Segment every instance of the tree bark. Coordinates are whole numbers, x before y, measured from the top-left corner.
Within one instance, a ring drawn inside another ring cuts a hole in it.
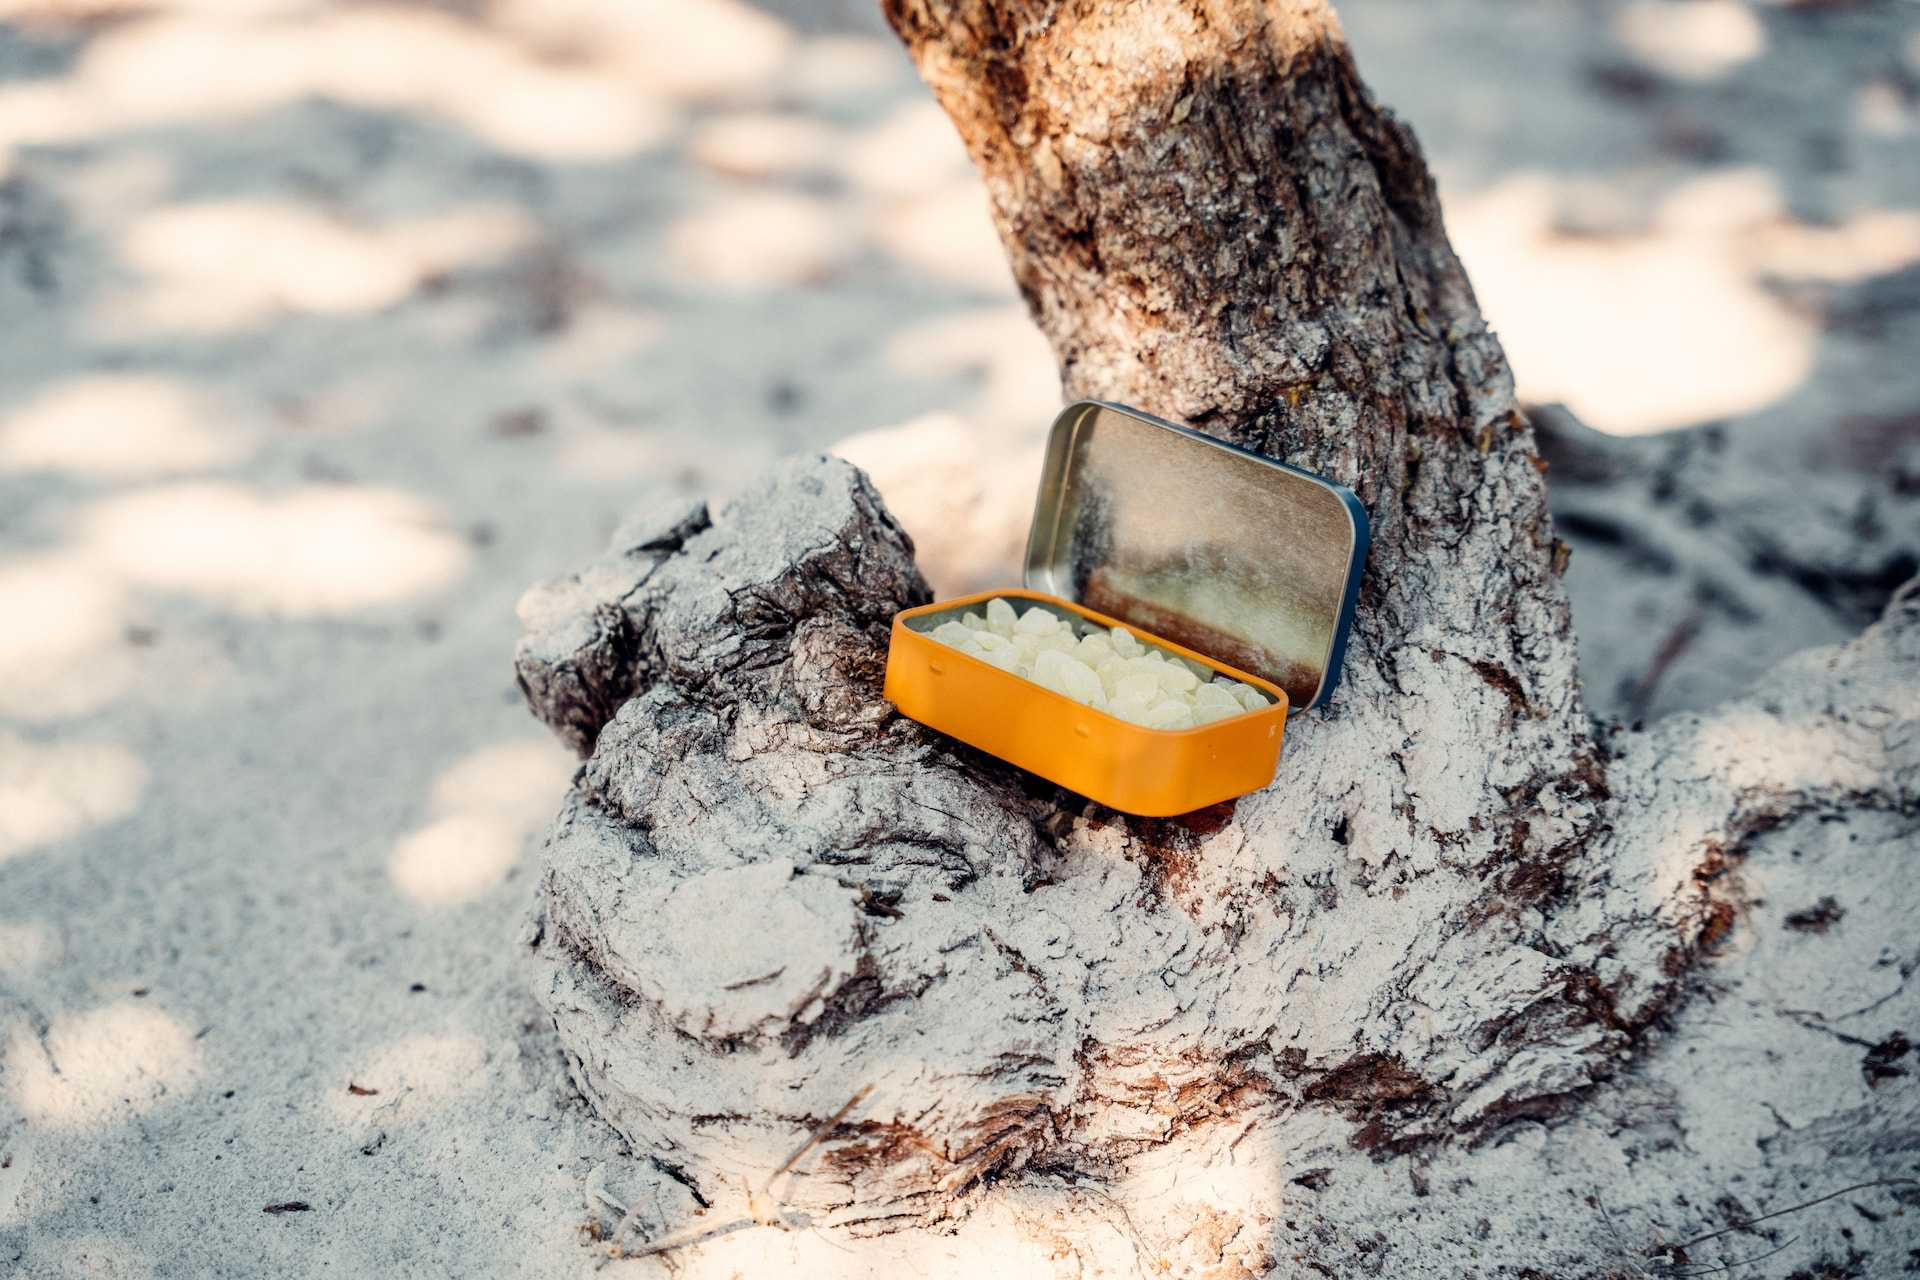
[[[1886,850],[1912,835],[1920,765],[1920,602],[1908,594],[1860,641],[1791,665],[1748,700],[1634,733],[1596,735],[1583,705],[1541,462],[1500,352],[1446,239],[1431,179],[1410,132],[1368,97],[1330,9],[1307,0],[1008,3],[887,0],[886,9],[984,174],[1017,281],[1059,355],[1067,394],[1121,400],[1336,477],[1362,494],[1376,533],[1343,684],[1328,710],[1296,717],[1278,779],[1263,793],[1176,821],[1135,820],[1092,805],[893,716],[879,695],[888,617],[928,596],[907,541],[858,471],[829,459],[787,463],[721,512],[663,512],[628,529],[590,569],[529,594],[517,667],[531,706],[587,759],[547,845],[532,952],[576,1082],[654,1172],[641,1234],[678,1245],[691,1215],[823,1227],[920,1266],[930,1226],[1023,1249],[1017,1275],[1121,1264],[1156,1274],[1580,1274],[1688,1264],[1616,1233],[1607,1201],[1680,1231],[1778,1208],[1809,1168],[1880,1178],[1912,1171],[1918,1138],[1912,1097],[1881,1115],[1855,1088],[1703,1174],[1688,1123],[1719,1124],[1711,1099],[1650,1048],[1688,1036],[1748,1070],[1779,1045],[1715,1040],[1681,1019],[1708,963],[1729,993],[1782,982],[1777,956],[1728,968],[1731,941],[1768,922],[1741,884],[1746,861],[1812,831],[1834,876],[1851,875],[1830,826]],[[1892,1067],[1911,963],[1872,911],[1837,904],[1900,977],[1844,965],[1791,1032],[1851,1061],[1865,1042]],[[1847,1239],[1882,1265],[1900,1236],[1883,1200]],[[753,1245],[728,1234],[689,1245],[723,1274]],[[1749,1180],[1730,1210],[1716,1201],[1730,1178]]]

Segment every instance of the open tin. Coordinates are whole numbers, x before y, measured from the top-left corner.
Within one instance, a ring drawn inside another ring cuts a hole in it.
[[[1184,813],[1265,787],[1274,777],[1289,711],[1323,704],[1337,681],[1368,542],[1368,517],[1354,494],[1329,480],[1122,406],[1088,401],[1067,406],[1052,426],[1026,552],[1025,589],[987,592],[902,611],[892,622],[885,695],[902,714],[1113,808],[1150,817]],[[1108,714],[933,639],[934,628],[997,596],[1131,631],[1137,639],[1252,686],[1273,701],[1263,708],[1182,730],[1153,729]]]

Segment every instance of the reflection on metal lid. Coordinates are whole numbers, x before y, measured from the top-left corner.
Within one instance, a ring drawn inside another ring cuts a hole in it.
[[[1336,681],[1368,537],[1365,511],[1349,491],[1325,479],[1120,406],[1084,401],[1064,409],[1052,429],[1027,549],[1026,586],[1075,601],[1281,685],[1296,709],[1322,702]]]

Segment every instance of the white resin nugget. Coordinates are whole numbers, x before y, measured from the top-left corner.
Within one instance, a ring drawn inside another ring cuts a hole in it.
[[[1036,606],[1018,610],[1007,599],[989,599],[983,613],[969,611],[961,619],[942,622],[929,633],[935,640],[1064,696],[1132,723],[1163,730],[1185,729],[1267,707],[1270,701],[1252,686],[1219,674],[1199,662],[1162,651],[1121,627],[1106,628]]]
[[[1029,609],[1019,617],[1015,628],[1017,633],[1037,636],[1050,636],[1060,629],[1061,624],[1059,618],[1049,611],[1036,606]]]
[[[1257,710],[1266,705],[1267,701],[1257,690],[1242,682],[1223,676],[1215,676],[1212,683],[1217,686],[1223,687],[1238,700],[1245,710]]]
[[[1204,723],[1241,714],[1246,710],[1230,692],[1217,685],[1209,683],[1200,685],[1193,692],[1192,711],[1197,722]]]
[[[1194,688],[1192,703],[1197,708],[1220,708],[1236,714],[1244,709],[1232,693],[1220,685],[1208,683]]]
[[[1084,703],[1096,706],[1103,705],[1105,701],[1098,677],[1088,666],[1057,650],[1048,650],[1041,653],[1036,661],[1032,678],[1036,683]]]
[[[1169,662],[1162,664],[1163,668],[1157,675],[1162,689],[1171,694],[1183,694],[1193,692],[1200,683],[1198,679],[1186,665]]]
[[[1191,710],[1176,699],[1168,698],[1150,708],[1145,722],[1148,727],[1166,730],[1182,729],[1192,727],[1195,722]]]
[[[1075,654],[1082,661],[1096,667],[1103,660],[1114,655],[1111,640],[1104,634],[1098,632],[1081,637],[1075,648]]]

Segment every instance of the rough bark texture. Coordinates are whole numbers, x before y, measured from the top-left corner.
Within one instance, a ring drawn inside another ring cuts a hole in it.
[[[1897,1021],[1914,1013],[1893,903],[1758,902],[1740,886],[1747,862],[1807,850],[1837,880],[1866,844],[1890,858],[1912,835],[1920,756],[1920,602],[1907,595],[1859,641],[1793,663],[1744,702],[1597,739],[1583,707],[1539,455],[1441,225],[1433,188],[1410,133],[1368,99],[1329,11],[1315,3],[899,3],[887,10],[985,173],[1016,276],[1061,357],[1068,393],[1123,400],[1341,478],[1367,501],[1376,535],[1343,689],[1327,711],[1297,718],[1275,785],[1238,803],[1169,822],[1130,819],[1088,804],[893,716],[879,696],[887,617],[927,596],[908,543],[857,470],[829,459],[791,462],[717,514],[675,511],[633,527],[588,571],[530,594],[518,668],[533,709],[588,758],[547,845],[533,949],[576,1081],[658,1175],[639,1216],[654,1238],[782,1173],[752,1208],[875,1240],[869,1258],[924,1264],[907,1229],[932,1225],[1006,1245],[1016,1275],[1138,1266],[1150,1274],[1432,1274],[1689,1270],[1655,1246],[1787,1203],[1810,1170],[1837,1185],[1912,1170],[1919,1141],[1910,1089],[1885,1113],[1858,1044],[1903,1070]],[[1815,1040],[1824,1108],[1774,1089],[1777,1124],[1728,1144],[1696,1130],[1734,1121],[1655,1043],[1686,1040],[1751,1073],[1776,1049],[1673,1020],[1734,937],[1765,938],[1838,911],[1850,956],[1791,1006],[1778,984],[1814,982],[1760,947],[1715,981]],[[1839,1242],[1890,1268],[1902,1233],[1883,1192]],[[1623,1240],[1604,1197],[1652,1222]],[[793,1170],[783,1158],[857,1097]],[[721,1275],[750,1244],[705,1244]]]

